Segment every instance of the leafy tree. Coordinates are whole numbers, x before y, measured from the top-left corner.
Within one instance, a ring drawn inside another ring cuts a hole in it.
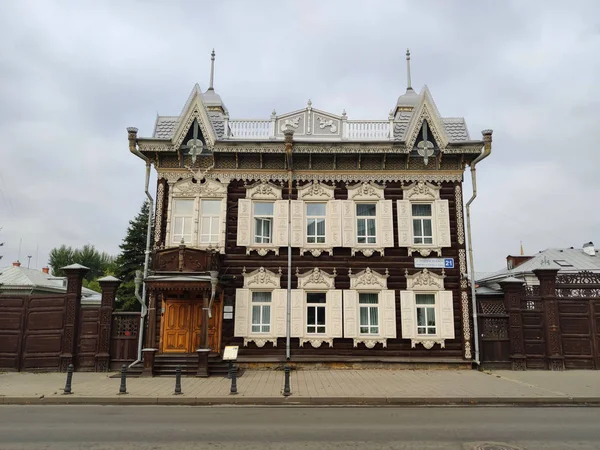
[[[52,268],[52,274],[55,276],[66,276],[61,268],[71,264],[78,263],[91,269],[86,274],[85,279],[89,282],[105,275],[108,270],[114,270],[114,257],[111,256],[104,252],[100,252],[92,245],[85,245],[81,248],[72,249],[74,248],[63,245],[61,247],[51,249],[49,256],[49,264]]]
[[[150,220],[150,216],[149,203],[145,201],[136,217],[129,222],[129,226],[125,237],[120,246],[121,252],[115,261],[116,265],[116,271],[115,276],[123,281],[117,292],[118,308],[125,310],[140,310],[139,303],[135,297],[135,283],[134,285],[135,273],[138,270],[143,270],[145,255],[148,220]]]

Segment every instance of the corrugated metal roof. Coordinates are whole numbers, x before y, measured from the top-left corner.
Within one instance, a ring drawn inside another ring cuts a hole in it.
[[[535,269],[552,268],[559,269],[560,272],[576,272],[585,271],[600,272],[600,255],[591,256],[584,253],[582,249],[547,249],[537,254],[527,261],[511,270],[506,268],[482,278],[478,279],[478,282],[484,282],[521,274],[532,273]]]
[[[31,288],[38,287],[54,289],[66,289],[63,285],[63,278],[53,276],[35,269],[29,269],[24,267],[11,266],[0,269],[0,284],[13,287]]]

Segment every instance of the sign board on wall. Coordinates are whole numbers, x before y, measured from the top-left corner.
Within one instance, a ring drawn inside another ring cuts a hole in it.
[[[231,312],[224,312],[223,317],[224,320],[229,320],[233,319],[233,313]]]
[[[454,269],[454,258],[414,258],[414,268],[427,268],[450,269]]]
[[[231,305],[227,305],[225,306],[224,307],[224,312],[228,313],[231,312],[232,314],[233,310],[233,306]]]

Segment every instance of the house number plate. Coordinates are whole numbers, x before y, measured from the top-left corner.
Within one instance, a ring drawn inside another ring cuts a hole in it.
[[[433,268],[454,269],[454,258],[414,258],[414,268]]]

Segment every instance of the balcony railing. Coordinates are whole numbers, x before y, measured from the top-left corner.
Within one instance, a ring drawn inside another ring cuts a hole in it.
[[[393,139],[393,121],[389,120],[375,120],[353,121],[343,120],[340,134],[329,137],[347,141],[389,140]],[[224,139],[235,140],[257,140],[282,138],[282,136],[276,136],[275,131],[276,119],[266,120],[238,119],[226,121],[225,127],[228,132]],[[324,135],[303,135],[302,139],[323,139]]]

